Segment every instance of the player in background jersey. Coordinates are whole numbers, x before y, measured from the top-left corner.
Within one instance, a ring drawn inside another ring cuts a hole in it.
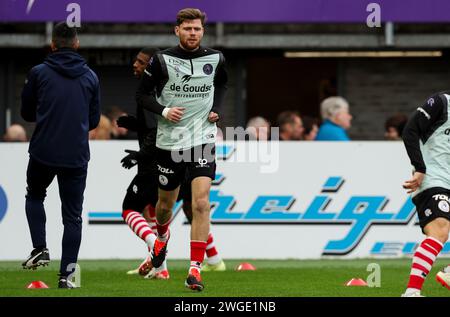
[[[185,286],[193,290],[203,291],[204,285],[200,274],[210,228],[210,209],[209,198],[211,183],[215,176],[215,142],[217,130],[216,123],[219,119],[219,110],[225,95],[227,78],[222,52],[200,46],[204,31],[205,14],[199,10],[187,8],[178,12],[175,33],[179,39],[179,45],[155,54],[149,68],[149,74],[143,77],[137,96],[138,104],[158,114],[157,151],[157,159],[159,187],[159,197],[156,210],[158,236],[152,252],[152,265],[158,268],[165,259],[169,237],[169,225],[172,215],[172,209],[176,201],[181,184],[186,174],[192,190],[192,216],[190,251],[191,262]]]
[[[409,120],[403,132],[403,138],[406,149],[414,169],[412,178],[404,183],[403,187],[411,194],[418,213],[421,228],[426,237],[420,244],[413,257],[411,272],[407,288],[402,297],[422,297],[421,292],[423,284],[444,244],[447,242],[450,229],[450,126],[449,114],[450,95],[440,93],[432,96],[419,108]],[[450,287],[450,270],[447,266],[436,277],[439,282],[448,288]]]
[[[157,122],[154,114],[138,106],[136,110],[136,117],[130,115],[119,117],[118,126],[137,132],[140,147],[139,151],[125,150],[128,154],[121,161],[123,167],[129,169],[137,164],[138,171],[128,188],[123,203],[123,218],[133,232],[145,242],[151,252],[156,236],[156,217],[154,208],[158,198],[158,191],[156,167],[156,134]],[[148,256],[137,269],[129,271],[128,274],[138,274],[146,276],[146,278],[169,279],[169,274],[165,260],[159,268],[152,269],[150,256]],[[138,53],[133,64],[134,76],[141,78],[152,56],[159,49],[146,47]],[[211,232],[208,237],[208,246],[206,252],[208,259],[207,269],[213,271],[224,271],[226,268],[215,247]],[[183,209],[189,222],[192,218],[189,187],[181,191],[178,200],[184,199]]]

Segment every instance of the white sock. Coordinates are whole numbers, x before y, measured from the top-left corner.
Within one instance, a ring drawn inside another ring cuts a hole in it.
[[[417,292],[419,292],[420,294],[421,290],[414,288],[407,288],[405,292],[405,294],[411,294]]]
[[[196,261],[191,261],[189,272],[193,269],[198,269],[196,270],[201,271],[201,263]]]
[[[207,263],[210,265],[215,265],[220,263],[221,261],[221,259],[219,255],[218,254],[211,257],[208,257],[207,259]]]

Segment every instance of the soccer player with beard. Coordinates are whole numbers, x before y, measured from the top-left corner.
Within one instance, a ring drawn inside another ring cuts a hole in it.
[[[137,105],[136,117],[129,115],[120,117],[117,122],[119,126],[138,132],[140,151],[124,150],[129,154],[123,158],[121,162],[123,167],[129,169],[136,165],[138,166],[138,171],[128,188],[123,203],[123,218],[136,235],[146,242],[150,251],[156,238],[155,207],[158,197],[157,173],[155,156],[156,152],[156,136],[157,122],[154,114]],[[138,269],[129,271],[128,274],[140,274],[148,278],[169,279],[169,274],[165,260],[160,267],[153,270],[150,255],[141,264]],[[158,49],[148,47],[142,49],[136,56],[133,66],[134,76],[141,78],[153,55]],[[218,254],[213,241],[213,236],[209,233],[208,240],[208,247],[206,252],[208,257],[208,269],[214,271],[222,271],[226,269],[225,264]],[[183,209],[189,222],[192,218],[189,187],[183,188],[177,200],[183,199]]]
[[[180,187],[186,175],[191,186],[192,196],[192,218],[190,252],[191,262],[185,286],[193,290],[203,291],[204,286],[200,273],[208,238],[210,223],[210,209],[209,198],[211,183],[215,176],[215,142],[217,130],[216,123],[219,119],[219,110],[225,96],[227,77],[224,65],[224,58],[221,52],[200,46],[204,31],[205,14],[199,10],[189,8],[178,11],[175,33],[179,39],[179,45],[159,52],[154,55],[147,74],[143,78],[137,96],[138,103],[158,114],[157,155],[159,190],[156,212],[158,236],[152,252],[152,263],[154,267],[159,267],[165,259],[168,241],[170,236],[168,227],[172,216],[172,209],[176,201]]]

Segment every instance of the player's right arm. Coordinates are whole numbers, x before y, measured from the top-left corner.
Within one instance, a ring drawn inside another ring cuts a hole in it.
[[[441,94],[435,94],[430,98],[420,107],[416,111],[409,119],[404,129],[402,137],[409,157],[415,171],[411,180],[406,181],[403,185],[404,188],[409,190],[408,193],[414,192],[421,184],[426,172],[426,167],[420,147],[420,142],[421,140],[424,144],[430,136],[435,130],[444,116],[446,107],[447,107],[446,102]]]
[[[21,97],[22,101],[21,111],[21,115],[24,120],[30,122],[36,122],[37,98],[37,82],[36,76],[37,78],[36,70],[34,67],[29,73],[24,86]]]
[[[158,103],[156,96],[158,85],[164,80],[162,74],[162,67],[158,57],[155,55],[152,59],[148,67],[145,71],[142,78],[136,94],[136,101],[138,105],[152,112],[162,116],[168,120],[175,123],[180,121],[184,112],[184,108],[180,107],[174,107],[168,108]]]

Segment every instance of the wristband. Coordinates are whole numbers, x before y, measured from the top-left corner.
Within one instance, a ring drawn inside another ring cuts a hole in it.
[[[162,112],[162,116],[167,119],[168,113],[170,109],[171,108],[165,107],[163,111]]]

